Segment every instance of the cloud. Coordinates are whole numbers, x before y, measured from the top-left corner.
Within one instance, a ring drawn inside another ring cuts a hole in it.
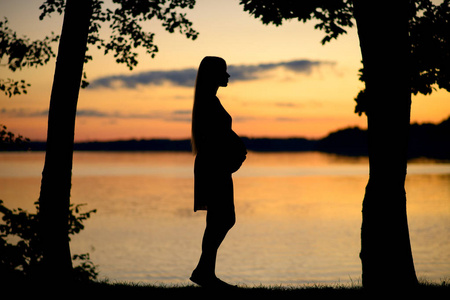
[[[77,117],[95,117],[99,118],[120,119],[157,119],[166,121],[185,122],[191,122],[191,110],[158,111],[146,113],[123,113],[115,111],[116,112],[106,112],[95,110],[87,109],[82,110],[77,110]]]
[[[153,71],[143,72],[131,75],[119,75],[103,77],[93,80],[88,87],[93,89],[102,87],[109,88],[119,87],[128,88],[134,88],[138,85],[161,85],[166,82],[177,86],[190,87],[194,87],[197,70],[193,68],[164,71]],[[292,61],[273,63],[266,63],[251,65],[228,65],[228,72],[231,76],[229,81],[243,81],[260,79],[265,72],[279,68],[302,74],[309,75],[314,67],[319,67],[325,65],[334,65],[334,62],[324,61],[300,60],[292,60]]]
[[[298,60],[292,61],[275,63],[271,63],[255,65],[232,65],[228,67],[228,71],[231,76],[230,80],[240,81],[253,80],[260,78],[262,73],[279,68],[283,68],[292,71],[296,73],[302,73],[308,75],[312,72],[313,67],[317,67],[326,64],[331,64],[330,62],[322,61]]]
[[[280,102],[273,104],[278,107],[284,107],[291,108],[303,106],[298,103],[286,102]]]
[[[124,113],[116,111],[108,112],[92,109],[80,109],[76,111],[77,117],[92,118],[121,119],[156,119],[173,122],[191,122],[191,110],[158,111],[146,113]],[[48,110],[35,110],[33,111],[21,109],[10,109],[2,108],[0,111],[0,115],[11,117],[21,118],[40,117],[48,117]]]
[[[103,77],[95,80],[90,83],[89,88],[94,88],[103,87],[112,88],[117,84],[121,87],[130,88],[134,88],[138,85],[150,85],[148,84],[160,85],[165,82],[169,82],[175,85],[190,87],[195,85],[196,69],[182,69],[184,70],[160,71],[155,71],[143,72],[133,75],[120,75]]]
[[[48,110],[37,110],[31,111],[28,109],[22,109],[24,108],[16,109],[17,108],[10,109],[2,108],[0,111],[0,115],[3,115],[9,117],[19,117],[17,118],[26,117],[47,117],[48,115]]]

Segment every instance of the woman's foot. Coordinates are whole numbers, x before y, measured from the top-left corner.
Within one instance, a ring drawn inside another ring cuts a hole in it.
[[[233,288],[237,288],[237,286],[232,285],[225,282],[216,277],[215,275],[211,276],[203,276],[198,274],[194,271],[189,279],[193,282],[202,287],[208,288],[227,289]]]

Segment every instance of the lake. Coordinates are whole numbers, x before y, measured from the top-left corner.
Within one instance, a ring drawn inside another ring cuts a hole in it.
[[[219,250],[216,274],[225,281],[241,285],[356,284],[361,284],[360,241],[361,207],[368,176],[368,159],[313,152],[283,153],[250,153],[242,168],[234,176],[237,221]],[[91,259],[98,267],[100,279],[131,282],[177,284],[189,283],[188,279],[200,256],[202,236],[205,224],[205,212],[193,212],[193,155],[183,152],[74,152],[72,203],[86,203],[85,210],[98,209],[86,223],[86,228],[71,239],[72,254],[90,253]],[[439,282],[450,277],[450,163],[424,159],[409,162],[406,185],[408,217],[412,248],[417,276],[421,279]],[[8,208],[23,208],[35,213],[33,203],[38,199],[45,152],[9,152],[0,154],[0,197]]]

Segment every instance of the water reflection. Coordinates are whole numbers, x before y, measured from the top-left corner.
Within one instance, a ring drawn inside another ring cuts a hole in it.
[[[368,162],[366,158],[349,158],[318,153],[250,153],[244,167],[235,177],[237,224],[223,245],[217,267],[224,280],[249,284],[279,284],[357,282],[360,275],[359,249],[360,245],[361,205],[368,176]],[[86,224],[86,229],[74,239],[71,245],[74,253],[90,252],[92,260],[100,266],[101,275],[114,280],[149,282],[185,283],[200,254],[199,246],[204,227],[204,214],[193,212],[193,156],[188,153],[153,153],[149,152],[119,153],[75,152],[74,159],[72,203],[88,203],[87,208],[99,210]],[[417,161],[409,163],[406,185],[412,248],[418,276],[436,280],[450,276],[450,164],[443,162]],[[0,158],[0,197],[10,207],[34,208],[32,203],[38,199],[44,153],[1,153]]]

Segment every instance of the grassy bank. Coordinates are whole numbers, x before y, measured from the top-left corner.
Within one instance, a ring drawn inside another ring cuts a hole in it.
[[[209,290],[192,285],[156,285],[123,283],[96,282],[88,284],[78,285],[72,290],[80,297],[106,297],[118,297],[128,299],[138,299],[142,298],[159,299],[177,299],[190,297],[216,299],[221,296],[236,297],[240,299],[254,297],[266,299],[336,299],[346,297],[341,299],[368,299],[375,295],[378,299],[385,296],[394,296],[397,298],[401,295],[403,300],[410,296],[414,296],[413,299],[450,299],[450,284],[443,282],[438,284],[432,283],[421,283],[419,287],[413,290],[404,290],[393,287],[389,288],[383,287],[373,291],[366,290],[359,286],[287,286],[260,286],[252,287],[240,286],[236,289],[230,290]]]
[[[186,299],[195,298],[216,300],[225,297],[229,300],[252,299],[299,299],[303,300],[310,299],[343,299],[347,300],[356,299],[383,299],[388,296],[397,299],[424,299],[428,300],[441,299],[450,299],[450,286],[449,282],[434,283],[422,282],[417,288],[405,290],[398,287],[391,287],[381,286],[374,290],[366,290],[360,286],[334,285],[262,286],[239,286],[235,289],[229,290],[208,290],[192,284],[180,285],[146,284],[105,282],[94,282],[65,285],[61,285],[54,282],[47,282],[43,285],[35,282],[16,282],[12,283],[7,280],[0,283],[3,290],[21,299],[30,298],[37,298],[42,295],[47,298],[66,299],[128,299]]]

